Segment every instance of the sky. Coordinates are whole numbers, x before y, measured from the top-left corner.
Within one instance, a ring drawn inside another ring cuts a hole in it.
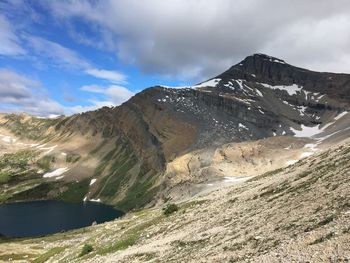
[[[263,53],[283,59],[290,64],[319,71],[339,72],[350,73],[350,0],[296,0],[292,1],[270,0],[88,0],[0,0],[0,112],[25,112],[37,116],[70,115],[107,106],[117,106],[145,88],[156,85],[179,86],[195,84],[215,76],[253,53]]]

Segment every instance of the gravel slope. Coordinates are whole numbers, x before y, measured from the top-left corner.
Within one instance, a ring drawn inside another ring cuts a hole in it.
[[[164,216],[161,209],[148,209],[128,214],[124,218],[108,223],[70,232],[37,239],[0,243],[0,258],[8,258],[10,253],[20,254],[30,248],[37,248],[30,257],[34,258],[49,250],[54,256],[47,262],[345,262],[350,259],[350,203],[349,199],[350,167],[350,139],[327,150],[305,159],[284,169],[276,170],[254,178],[240,184],[226,187],[190,201],[178,204],[180,210],[169,216]],[[87,243],[91,244],[95,250],[89,254],[79,257],[82,246]],[[58,247],[64,248],[55,254]]]

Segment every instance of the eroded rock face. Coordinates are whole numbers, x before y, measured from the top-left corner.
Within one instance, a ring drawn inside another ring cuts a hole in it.
[[[161,155],[160,159],[168,160],[188,150],[210,145],[217,145],[233,141],[254,140],[276,135],[294,135],[290,127],[297,127],[301,124],[311,126],[327,122],[327,116],[349,109],[350,89],[350,76],[345,74],[321,73],[295,67],[279,59],[261,54],[250,56],[213,79],[195,86],[180,88],[169,88],[158,86],[147,89],[132,98],[121,106],[114,108],[105,108],[75,116],[62,127],[83,132],[101,133],[106,137],[124,136],[141,157],[147,152],[151,153],[147,158],[155,153]]]
[[[350,74],[344,74],[316,72],[293,66],[280,59],[262,54],[255,54],[248,57],[222,74],[218,76],[224,80],[235,79],[243,79],[248,81],[265,83],[273,85],[288,85],[295,84],[303,86],[307,90],[314,92],[320,92],[328,95],[332,98],[344,101],[345,102],[349,102],[350,98]]]

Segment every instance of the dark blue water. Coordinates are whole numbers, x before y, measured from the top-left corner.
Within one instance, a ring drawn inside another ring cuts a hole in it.
[[[112,207],[99,203],[94,202],[76,203],[76,204],[57,201],[32,201],[34,202],[13,203],[0,205],[0,234],[10,237],[32,237],[45,235],[74,229],[89,226],[94,222],[99,223],[110,221],[123,215],[121,211],[116,210]]]

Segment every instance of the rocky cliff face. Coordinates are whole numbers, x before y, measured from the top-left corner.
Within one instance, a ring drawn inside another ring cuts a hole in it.
[[[260,82],[272,85],[284,85],[288,86],[294,84],[301,86],[306,90],[313,92],[318,92],[329,96],[337,100],[341,100],[348,103],[350,98],[350,78],[349,74],[341,74],[321,72],[317,72],[293,66],[280,59],[262,54],[255,54],[248,57],[222,74],[217,76],[225,80],[236,79],[242,79],[253,82]]]
[[[284,61],[264,55],[259,54],[248,57],[222,74],[208,81],[192,87],[177,88],[155,87],[145,91],[150,94],[150,99],[163,110],[179,116],[178,118],[196,126],[199,132],[192,147],[199,148],[204,145],[235,141],[254,140],[276,135],[294,135],[293,129],[299,129],[301,125],[310,126],[321,125],[329,121],[329,117],[349,109],[347,97],[350,92],[350,86],[346,84],[350,75],[313,72],[288,65]]]
[[[94,149],[86,158],[94,157],[98,159],[97,168],[85,176],[97,179],[96,185],[85,194],[87,198],[101,199],[102,201],[116,205],[126,210],[147,204],[161,191],[168,186],[163,177],[168,163],[183,155],[192,151],[219,147],[227,143],[248,141],[277,136],[302,136],[304,131],[313,129],[315,134],[326,131],[336,118],[350,109],[350,75],[314,72],[289,65],[282,60],[261,54],[257,54],[248,57],[241,62],[214,78],[194,86],[175,88],[157,86],[146,89],[117,108],[104,108],[94,111],[59,119],[49,125],[47,140],[54,139],[58,141],[74,141],[77,135],[94,140],[91,138],[102,137],[94,145]],[[10,128],[14,121],[9,119],[6,125]]]
[[[350,88],[350,75],[344,74],[325,73],[315,72],[291,66],[282,60],[261,54],[256,54],[246,58],[241,62],[214,78],[198,85],[179,88],[173,88],[158,86],[146,89],[119,107],[113,108],[103,108],[97,111],[75,116],[62,128],[66,131],[70,129],[102,134],[107,137],[123,134],[130,139],[135,148],[140,148],[139,152],[150,147],[161,153],[165,150],[164,160],[191,147],[200,147],[210,142],[215,144],[230,141],[241,141],[251,139],[259,139],[277,134],[282,135],[294,135],[290,127],[297,129],[300,124],[311,126],[328,122],[327,116],[349,110]],[[176,140],[176,147],[168,146],[171,140]],[[186,140],[183,146],[178,147],[182,140]]]

